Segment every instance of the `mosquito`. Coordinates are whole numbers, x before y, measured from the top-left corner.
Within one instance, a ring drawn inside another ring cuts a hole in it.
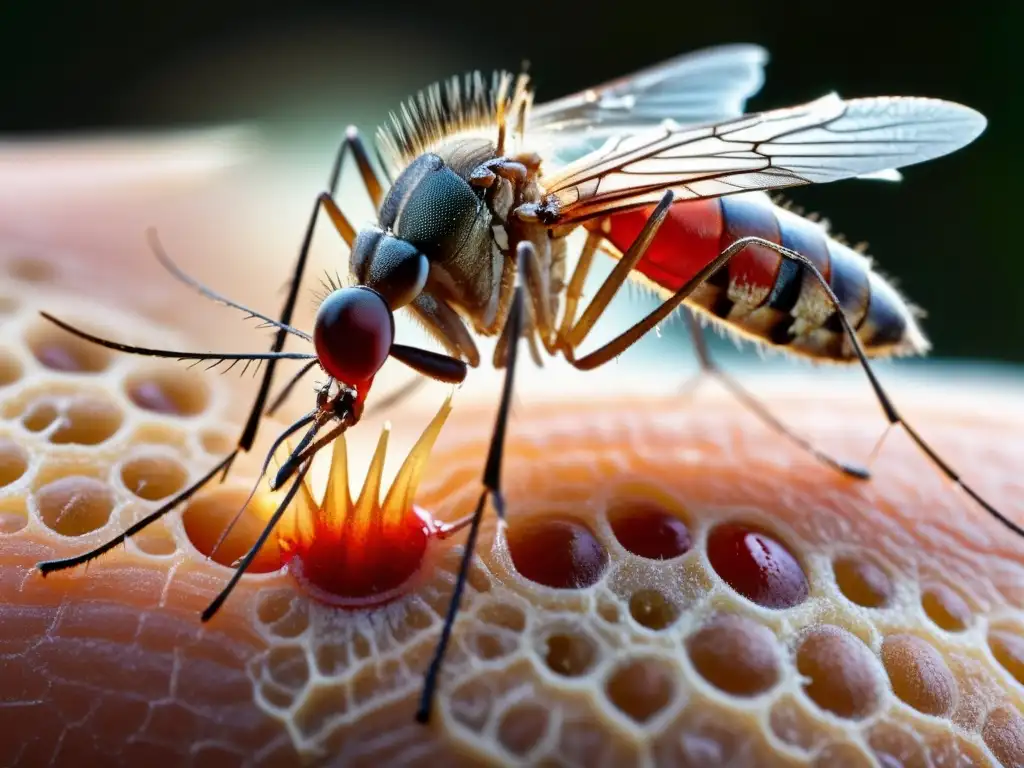
[[[676,312],[683,313],[701,367],[697,382],[713,377],[762,422],[832,469],[861,480],[870,476],[867,468],[835,459],[786,427],[758,398],[716,365],[696,319],[791,356],[860,365],[889,423],[884,436],[899,424],[944,475],[1017,535],[1024,532],[965,482],[902,417],[868,363],[870,358],[926,354],[929,345],[917,322],[918,311],[859,253],[813,221],[772,202],[767,191],[852,178],[899,181],[898,169],[949,154],[974,141],[986,127],[985,117],[968,106],[921,96],[843,99],[834,93],[798,106],[744,115],[745,102],[763,85],[767,52],[741,43],[692,53],[537,107],[528,73],[473,73],[432,85],[406,102],[377,133],[375,166],[357,130],[349,127],[334,166],[352,154],[378,220],[357,230],[339,207],[333,185],[317,199],[350,251],[351,278],[380,292],[393,310],[407,309],[449,354],[475,368],[482,362],[473,336],[497,337],[491,364],[505,369],[508,394],[520,329],[535,363],[560,355],[578,370],[591,370],[611,361]],[[579,350],[626,281],[638,282],[661,296],[662,303],[642,319],[590,353]],[[463,591],[475,541],[476,521],[471,529],[440,640],[427,672],[417,719],[428,722],[434,689]],[[490,499],[501,520],[505,519],[499,467],[508,411],[504,398],[485,470],[477,517]],[[582,310],[583,287],[599,250],[618,261]],[[567,237],[580,228],[587,237],[570,276],[567,269]]]
[[[280,320],[255,315],[279,328],[271,353],[240,358],[267,361],[264,378],[237,448],[199,484],[228,469],[236,454],[250,449],[286,339],[308,252],[321,209],[350,249],[351,290],[369,289],[388,315],[405,307],[448,353],[390,353],[426,376],[444,380],[482,363],[473,335],[497,337],[492,364],[506,370],[502,396],[476,506],[440,639],[426,674],[417,719],[426,724],[487,501],[504,521],[501,464],[519,338],[524,338],[535,362],[558,354],[579,370],[594,369],[618,356],[678,310],[686,317],[703,375],[714,377],[765,424],[837,471],[864,480],[868,469],[832,458],[782,424],[758,399],[713,363],[695,317],[789,355],[861,365],[890,425],[900,425],[943,473],[1002,523],[1023,536],[1024,532],[968,486],[902,418],[871,369],[869,358],[926,353],[928,346],[911,306],[860,254],[827,234],[822,227],[772,203],[764,192],[849,178],[900,179],[896,169],[946,155],[970,143],[985,129],[985,117],[964,105],[920,97],[884,97],[844,100],[834,93],[797,107],[744,115],[745,101],[761,87],[767,53],[755,45],[731,45],[688,54],[629,76],[536,107],[528,74],[466,75],[420,91],[377,133],[376,166],[357,130],[349,127],[337,153],[326,190],[316,198]],[[313,430],[330,417],[349,427],[369,385],[352,379],[378,369],[386,357],[375,343],[327,344],[312,335],[316,351],[283,392],[318,364],[347,393],[341,416],[310,416]],[[578,350],[625,282],[636,281],[659,293],[664,302],[640,321],[589,354]],[[357,231],[335,201],[342,168],[351,155],[378,216],[376,222]],[[618,261],[581,313],[584,284],[599,250]],[[307,471],[312,438],[304,439],[274,481]],[[40,566],[48,570],[76,565],[107,550],[148,523],[148,517],[93,553]],[[587,239],[567,280],[567,236],[582,227]],[[124,351],[177,357],[182,354],[125,347],[62,325],[79,336]],[[149,517],[155,519],[195,491],[190,488]],[[237,306],[201,287],[212,298]]]

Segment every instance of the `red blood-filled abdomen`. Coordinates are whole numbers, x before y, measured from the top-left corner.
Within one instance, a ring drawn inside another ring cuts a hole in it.
[[[719,199],[689,201],[671,206],[667,217],[637,268],[639,272],[667,290],[675,291],[720,253],[719,245],[723,231],[723,220]],[[639,234],[655,206],[651,206],[627,211],[608,217],[606,237],[620,252],[625,252]]]
[[[871,271],[869,259],[830,237],[822,225],[776,207],[764,194],[746,194],[677,202],[670,211],[635,271],[671,294],[681,288],[703,268],[741,238],[755,237],[800,253],[810,261],[832,289],[870,356],[921,351],[926,345],[905,302],[885,280]],[[768,247],[752,244],[741,250],[686,299],[687,303],[744,335],[800,355],[839,360],[850,360],[853,350],[833,316],[836,308],[809,269]],[[619,252],[625,253],[640,233],[655,206],[649,206],[612,215],[596,226]]]

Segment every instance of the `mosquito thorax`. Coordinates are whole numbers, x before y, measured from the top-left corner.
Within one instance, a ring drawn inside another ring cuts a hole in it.
[[[329,375],[341,382],[354,386],[370,381],[387,359],[394,337],[395,328],[393,315],[385,297],[365,285],[338,289],[329,294],[321,303],[314,322],[313,341],[320,364]]]
[[[427,153],[418,157],[399,175],[381,206],[379,220],[381,227],[433,258],[445,255],[459,246],[482,204],[482,199],[467,181],[435,154]]]

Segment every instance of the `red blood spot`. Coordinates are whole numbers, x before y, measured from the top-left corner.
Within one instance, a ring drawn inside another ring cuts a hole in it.
[[[796,606],[808,597],[808,584],[801,566],[785,546],[764,532],[740,524],[726,524],[716,527],[710,534],[707,545],[708,556],[716,572],[737,592],[752,601],[766,607],[778,609]]]
[[[527,579],[546,586],[565,589],[584,588],[594,584],[601,576],[608,562],[608,555],[603,545],[590,530],[578,521],[566,518],[554,518],[514,524],[508,529],[508,545],[515,568]]]
[[[671,514],[650,503],[644,502],[630,502],[616,505],[609,511],[608,518],[615,537],[625,549],[641,557],[658,560],[668,559],[680,556],[691,549],[692,541],[686,525],[680,520]]]
[[[290,569],[297,579],[304,583],[314,597],[332,604],[354,604],[358,606],[383,602],[391,598],[394,592],[413,576],[420,567],[433,526],[417,514],[409,514],[399,523],[368,530],[366,526],[319,524],[310,540],[292,550],[286,543],[285,557],[290,560]]]

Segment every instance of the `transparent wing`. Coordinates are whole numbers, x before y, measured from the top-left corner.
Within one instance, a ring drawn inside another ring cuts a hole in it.
[[[881,97],[845,101],[832,94],[805,105],[744,116],[704,127],[666,127],[610,138],[603,147],[541,179],[549,195],[543,205],[546,220],[567,223],[658,201],[667,189],[673,189],[680,200],[833,181],[884,172],[946,155],[973,141],[986,127],[986,119],[974,110],[951,102],[917,97]]]
[[[528,135],[543,142],[548,153],[557,162],[566,162],[597,148],[598,144],[611,136],[638,132],[652,128],[667,119],[682,125],[706,124],[734,118],[743,113],[747,99],[759,91],[764,82],[764,67],[768,59],[767,51],[757,45],[737,44],[705,49],[683,55],[625,77],[532,108],[527,126]]]

